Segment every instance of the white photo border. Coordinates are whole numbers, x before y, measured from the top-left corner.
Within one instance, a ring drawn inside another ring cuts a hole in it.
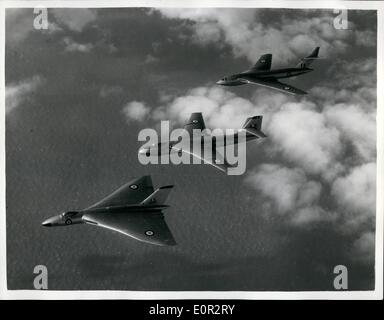
[[[39,0],[21,1],[1,0],[0,5],[0,58],[0,70],[4,70],[1,76],[0,93],[2,111],[0,117],[0,170],[2,175],[0,181],[0,299],[9,300],[21,300],[38,299],[45,300],[108,299],[153,300],[163,299],[230,299],[253,300],[295,300],[299,299],[346,300],[383,300],[383,219],[384,149],[384,115],[383,111],[384,105],[384,2],[378,1],[327,1],[315,0],[311,1],[245,0],[190,0],[182,3],[178,0],[132,0],[128,2],[121,0],[77,0]],[[292,292],[270,291],[131,291],[109,290],[68,290],[64,291],[48,290],[7,290],[6,225],[6,213],[5,126],[5,8],[33,8],[35,7],[86,8],[138,7],[176,7],[191,8],[195,7],[240,8],[280,8],[303,9],[328,9],[377,10],[377,116],[376,120],[377,128],[377,158],[376,213],[375,252],[375,289],[370,291],[296,291]]]

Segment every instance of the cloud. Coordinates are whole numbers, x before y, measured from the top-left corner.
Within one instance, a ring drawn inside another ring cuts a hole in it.
[[[259,55],[270,52],[274,54],[274,61],[279,64],[298,59],[308,54],[316,46],[321,46],[322,54],[328,57],[343,52],[354,42],[358,45],[371,45],[372,40],[364,42],[361,37],[361,31],[358,37],[354,32],[354,24],[350,21],[348,30],[339,30],[334,28],[333,23],[334,16],[331,11],[319,11],[309,10],[307,15],[302,15],[298,18],[291,18],[285,15],[274,16],[274,22],[279,19],[281,23],[265,24],[264,11],[255,9],[224,9],[160,8],[156,10],[169,19],[177,19],[190,22],[190,28],[193,32],[192,40],[198,43],[205,44],[211,42],[221,45],[223,41],[232,47],[233,52],[236,57],[246,57],[250,62],[254,62]]]
[[[212,128],[237,128],[241,127],[245,120],[244,115],[252,116],[258,114],[254,105],[251,101],[239,97],[234,94],[219,87],[198,87],[188,91],[185,96],[177,97],[168,101],[167,105],[159,107],[154,111],[153,116],[154,120],[166,119],[177,122],[179,124],[184,124],[192,112],[203,112],[205,120],[208,126]],[[166,101],[169,97],[164,97],[161,99]]]
[[[318,205],[309,206],[298,208],[291,218],[290,222],[294,225],[301,227],[302,226],[311,226],[315,222],[336,221],[337,216],[334,212],[325,210],[325,209]]]
[[[123,88],[119,86],[103,86],[100,90],[99,95],[101,96],[99,97],[105,98],[111,96],[118,95],[123,93]]]
[[[370,30],[365,30],[363,31],[356,31],[355,35],[356,37],[356,44],[360,46],[369,47],[375,47],[377,44],[376,33]]]
[[[70,10],[81,11],[84,9],[48,9],[47,13],[48,23],[48,29],[34,29],[34,19],[38,16],[37,12],[35,15],[33,8],[26,9],[14,8],[10,8],[6,10],[6,41],[8,45],[17,45],[27,39],[33,32],[48,35],[59,33],[64,31],[61,25],[69,25],[75,28],[69,28],[73,31],[80,31],[83,22],[78,23],[73,22],[63,23],[64,15],[68,15],[67,13],[63,13],[63,10]],[[51,14],[59,21],[60,25],[53,20]],[[88,23],[90,20],[88,16],[84,22]]]
[[[33,31],[33,9],[22,9],[10,8],[6,10],[6,20],[5,18],[6,26],[6,40],[7,44],[11,44],[14,45],[19,43],[25,40],[31,31]]]
[[[139,121],[143,121],[149,113],[151,109],[141,102],[134,101],[129,103],[124,107],[122,111],[128,121],[134,120]]]
[[[329,123],[338,129],[342,140],[348,141],[355,149],[357,153],[363,160],[370,161],[374,161],[376,157],[376,114],[373,112],[362,110],[358,105],[336,104],[325,109],[325,117]]]
[[[296,168],[291,169],[274,164],[262,164],[252,173],[247,177],[246,182],[263,195],[270,199],[272,199],[278,212],[282,214],[289,212],[294,212],[301,208],[311,206],[318,201],[322,188],[320,184],[314,181],[309,181],[306,176],[303,170]]]
[[[5,98],[6,114],[8,114],[21,105],[28,99],[30,95],[34,93],[38,87],[42,84],[43,80],[40,76],[37,75],[29,79],[21,81],[17,83],[13,83],[6,85],[5,92]]]
[[[49,22],[48,27],[48,29],[41,29],[41,32],[49,34],[55,34],[59,32],[62,32],[63,30],[59,25],[53,22]]]
[[[336,86],[335,91],[337,97],[338,91],[342,90],[342,95],[345,95],[345,93],[351,94],[350,90],[352,89],[355,91],[362,89],[371,88],[376,87],[376,68],[377,64],[375,58],[370,58],[362,59],[361,58],[354,60],[336,60],[331,64],[326,72],[327,75],[331,76],[334,81],[334,85]],[[355,99],[359,96],[354,95]],[[347,100],[351,100],[350,98]]]
[[[305,227],[312,226],[314,222],[318,222],[331,221],[335,219],[335,215],[320,206],[320,199],[322,191],[322,186],[320,182],[309,180],[303,169],[297,168],[289,168],[274,164],[261,164],[246,177],[245,182],[265,198],[266,198],[268,203],[263,205],[264,213],[271,215],[277,213],[286,217],[286,221],[292,225],[296,226]]]
[[[375,216],[376,208],[376,164],[373,162],[369,162],[352,168],[347,175],[335,179],[331,189],[331,193],[341,209],[344,213],[347,227],[355,229],[366,223],[372,223]]]
[[[364,260],[368,259],[372,261],[374,261],[375,257],[375,234],[372,230],[372,232],[368,232],[364,233],[355,241],[352,249],[354,254],[353,257],[357,260]]]
[[[77,8],[73,9],[67,8],[56,8],[49,10],[49,14],[52,13],[55,18],[60,25],[65,26],[72,31],[80,32],[90,23],[96,20],[97,16],[96,11],[91,9],[83,8]]]
[[[89,43],[81,44],[76,42],[72,39],[68,37],[66,37],[62,40],[65,44],[65,51],[72,52],[81,52],[85,53],[89,52],[94,48],[93,44]]]
[[[63,30],[54,22],[48,20],[48,29],[38,29],[38,30],[34,28],[34,20],[37,15],[34,12],[32,8],[30,9],[10,8],[6,10],[6,41],[7,45],[13,46],[18,45],[28,38],[31,33],[54,34]]]
[[[92,25],[98,34],[97,37],[98,40],[93,43],[77,43],[72,37],[68,36],[68,30],[77,33],[81,32],[92,22],[96,22],[97,17],[96,10],[79,8],[75,9],[64,8],[56,9],[48,9],[48,29],[34,29],[33,24],[35,16],[32,8],[30,9],[12,9],[6,10],[6,39],[7,45],[15,46],[20,44],[30,36],[35,34],[48,35],[58,35],[57,42],[60,37],[66,46],[66,51],[75,52],[88,52],[95,48],[99,49],[110,54],[114,53],[118,51],[117,47],[110,41],[110,32],[101,28],[96,24]]]
[[[321,113],[308,107],[311,103],[288,103],[278,112],[273,114],[268,129],[268,134],[273,141],[274,148],[281,152],[290,160],[304,167],[308,173],[322,173],[326,176],[334,176],[341,169],[336,160],[342,151],[342,145],[340,139],[340,133],[336,128],[328,125],[325,116]]]
[[[145,63],[148,64],[150,64],[158,61],[161,59],[154,57],[156,56],[150,55],[152,54],[147,54],[145,59]]]

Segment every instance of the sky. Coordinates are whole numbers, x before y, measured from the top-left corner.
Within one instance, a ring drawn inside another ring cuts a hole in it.
[[[33,289],[34,265],[46,265],[49,273],[49,289],[62,290],[118,289],[123,290],[333,290],[334,266],[345,265],[348,269],[350,290],[369,290],[374,288],[374,256],[376,181],[376,11],[348,11],[348,30],[335,29],[333,10],[267,9],[210,9],[150,8],[68,9],[48,9],[49,29],[43,30],[33,29],[33,9],[6,9],[6,154],[7,276],[9,289]],[[175,127],[181,127],[192,112],[202,112],[208,128],[240,128],[248,116],[263,115],[263,131],[269,137],[247,144],[247,170],[242,176],[227,176],[209,165],[141,165],[137,158],[139,130],[146,128],[159,128],[160,120],[170,120]],[[52,215],[89,206],[131,179],[150,173],[155,186],[175,184],[164,215],[178,245],[173,247],[160,247],[142,243],[108,230],[87,225],[58,228],[42,228],[41,222]],[[224,76],[245,70],[254,64],[261,54],[273,53],[272,67],[294,66],[318,45],[322,59],[314,63],[312,73],[284,81],[309,92],[307,96],[293,96],[257,86],[221,87],[214,83]]]

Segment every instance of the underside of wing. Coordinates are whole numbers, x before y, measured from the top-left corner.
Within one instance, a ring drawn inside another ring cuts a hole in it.
[[[191,137],[193,133],[193,130],[201,130],[201,131],[205,129],[205,125],[202,113],[192,113],[187,123],[185,124],[184,128],[189,134]]]
[[[249,71],[253,72],[256,71],[267,71],[271,69],[272,58],[272,54],[263,54],[256,63]]]
[[[86,223],[99,226],[105,228],[116,231],[141,241],[157,245],[175,245],[176,243],[167,225],[162,212],[160,211],[138,211],[140,212],[110,213],[86,213],[83,217],[83,219]]]
[[[287,93],[295,95],[304,95],[308,93],[291,85],[280,82],[278,80],[274,79],[263,80],[251,78],[249,77],[243,78],[249,82],[247,83],[250,83],[270,88],[278,90]]]
[[[185,149],[180,149],[182,150],[174,150],[177,151],[181,151],[199,159],[203,161],[203,162],[211,165],[223,172],[226,173],[228,168],[233,167],[231,164],[229,164],[223,155],[217,151],[212,152],[211,156],[202,155],[197,153],[194,153],[189,150]]]
[[[150,176],[143,176],[143,177],[133,180],[124,185],[100,201],[94,204],[86,209],[96,208],[116,206],[128,205],[133,204],[137,204],[141,202],[154,192],[152,181]]]

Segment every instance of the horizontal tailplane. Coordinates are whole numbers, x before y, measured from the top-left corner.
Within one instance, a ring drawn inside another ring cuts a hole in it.
[[[244,129],[249,133],[259,138],[263,138],[267,137],[261,130],[263,116],[255,116],[253,117],[247,118],[243,126],[243,130]]]

